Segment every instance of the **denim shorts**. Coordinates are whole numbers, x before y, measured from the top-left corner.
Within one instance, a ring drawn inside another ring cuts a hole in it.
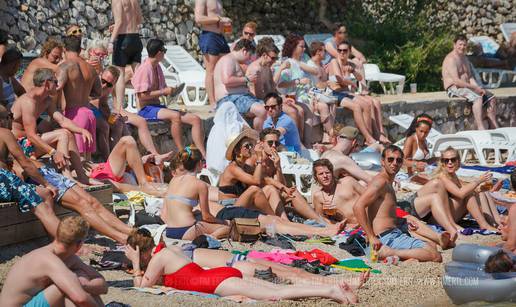
[[[227,101],[231,101],[236,107],[239,113],[243,115],[247,114],[250,110],[253,104],[263,104],[263,101],[249,94],[230,94],[220,99],[217,103],[219,106],[222,102]]]
[[[222,34],[217,33],[208,31],[202,31],[199,40],[199,46],[203,54],[217,55],[230,53],[230,50],[228,44],[225,38]]]
[[[412,249],[421,248],[425,247],[425,243],[421,240],[414,238],[407,234],[402,232],[399,228],[394,228],[383,232],[380,236],[380,240],[382,244],[394,249],[401,249],[399,250],[408,249]]]
[[[348,92],[342,91],[333,91],[332,94],[337,97],[339,103],[345,98],[352,100],[356,97]]]

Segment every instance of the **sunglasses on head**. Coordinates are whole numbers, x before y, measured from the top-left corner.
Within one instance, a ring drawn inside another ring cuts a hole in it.
[[[256,33],[244,31],[243,33],[245,34],[243,35],[254,36],[256,35]]]
[[[278,141],[269,140],[267,141],[266,141],[269,146],[271,147],[273,146],[278,147],[280,146],[280,142]]]
[[[102,78],[101,80],[102,84],[106,85],[108,88],[114,87],[112,86],[114,85],[110,82]]]
[[[336,50],[340,53],[346,53],[350,50],[348,49],[338,49]]]
[[[451,158],[441,158],[441,162],[444,164],[447,164],[451,162],[451,163],[455,163],[459,160],[458,159],[457,157],[453,157]]]
[[[78,35],[82,34],[82,30],[81,28],[77,28],[75,29],[74,29],[68,32],[68,36],[73,35]]]
[[[267,111],[272,109],[276,109],[278,106],[278,104],[274,104],[276,105],[265,105],[264,107],[266,111],[267,109]]]
[[[396,164],[400,164],[403,163],[403,158],[399,158],[389,157],[385,159],[390,163],[393,163],[395,160]]]

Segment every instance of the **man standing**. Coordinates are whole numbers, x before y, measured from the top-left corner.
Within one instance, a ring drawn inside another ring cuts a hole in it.
[[[126,83],[125,76],[125,69],[127,65],[131,66],[133,73],[136,67],[141,61],[141,54],[143,47],[138,31],[143,20],[140,6],[138,0],[112,0],[112,13],[114,20],[114,24],[108,49],[112,54],[112,64],[118,67],[120,71],[120,76],[116,84],[116,99],[114,99],[114,108],[117,114],[122,108],[125,95],[125,87]]]
[[[299,132],[295,123],[287,114],[282,111],[282,97],[275,93],[270,93],[265,96],[265,103],[264,108],[266,109],[268,116],[262,128],[273,128],[279,131],[281,135],[280,139],[280,143],[286,147],[290,151],[295,151],[299,153],[301,152],[302,147],[300,139]]]
[[[131,81],[136,93],[139,103],[140,108],[138,115],[148,120],[162,120],[169,121],[171,125],[171,133],[176,145],[179,150],[183,149],[182,134],[182,123],[191,125],[192,140],[205,158],[206,152],[204,144],[204,132],[201,119],[197,115],[177,111],[169,109],[165,105],[161,105],[159,98],[163,96],[170,96],[174,97],[180,94],[186,84],[182,83],[177,88],[168,87],[165,82],[165,78],[162,70],[159,64],[163,59],[166,51],[163,41],[158,39],[150,39],[146,46],[149,57],[137,69]]]
[[[34,71],[33,81],[34,87],[26,94],[17,99],[12,108],[14,119],[12,130],[22,148],[27,156],[33,155],[37,157],[46,154],[50,155],[58,168],[62,170],[67,177],[72,178],[72,169],[75,170],[78,181],[84,184],[89,184],[89,180],[84,172],[76,144],[72,133],[76,133],[80,135],[82,143],[92,142],[92,136],[86,129],[78,127],[69,119],[65,117],[57,110],[55,105],[50,100],[48,96],[56,92],[56,80],[54,72],[48,68],[41,68]],[[37,122],[40,117],[40,115],[45,112],[59,124],[63,128],[44,133],[40,135],[37,130]]]
[[[229,101],[235,104],[240,114],[245,117],[253,119],[253,128],[258,131],[261,131],[267,115],[262,101],[251,95],[248,88],[248,84],[257,80],[257,73],[245,75],[239,64],[245,63],[256,50],[251,40],[241,39],[235,46],[233,51],[220,59],[217,63],[214,73],[215,97],[218,105],[224,102]]]
[[[86,221],[77,216],[64,218],[59,224],[55,240],[50,244],[30,252],[17,261],[10,270],[5,281],[0,297],[0,306],[56,306],[73,304],[79,306],[104,306],[99,296],[107,293],[108,287],[104,278],[91,267],[83,263],[75,253],[79,251],[87,235],[89,227]]]
[[[485,130],[486,128],[484,121],[487,117],[488,124],[487,128],[499,128],[496,118],[496,101],[492,93],[481,88],[476,82],[471,70],[471,64],[467,58],[466,54],[467,44],[467,38],[463,35],[458,35],[454,40],[453,50],[445,57],[442,66],[442,75],[444,87],[449,97],[463,97],[469,102],[473,104],[472,109],[476,125],[479,130]]]
[[[22,77],[21,82],[27,91],[34,86],[33,81],[34,72],[40,68],[48,68],[52,70],[57,74],[58,68],[58,64],[62,59],[63,49],[63,45],[59,42],[53,39],[48,39],[43,45],[40,53],[40,57],[36,58],[27,66]]]
[[[195,20],[202,30],[199,40],[199,46],[203,55],[204,63],[206,67],[205,80],[205,85],[211,109],[215,109],[217,100],[216,98],[214,80],[214,73],[215,67],[219,59],[224,55],[230,52],[228,44],[223,34],[228,28],[231,33],[231,19],[222,16],[222,4],[220,0],[195,0]]]
[[[81,40],[74,36],[64,38],[65,52],[65,60],[59,65],[58,76],[58,90],[63,89],[64,97],[66,101],[61,107],[66,117],[71,120],[79,127],[88,131],[92,138],[88,139],[83,138],[84,133],[79,133],[75,132],[75,139],[79,152],[84,156],[87,161],[91,161],[91,153],[96,151],[96,123],[94,113],[89,107],[89,97],[98,98],[101,94],[101,88],[100,79],[93,66],[89,64],[80,56],[81,46]]]
[[[380,258],[385,258],[389,256],[397,256],[403,260],[412,258],[422,261],[433,261],[438,262],[442,261],[442,257],[436,249],[420,240],[403,233],[397,226],[396,211],[396,195],[392,185],[395,177],[403,164],[403,151],[398,147],[393,145],[389,145],[382,151],[382,169],[380,173],[373,178],[364,192],[356,202],[353,208],[354,213],[358,222],[365,232],[369,243],[369,249],[373,248],[377,251]]]

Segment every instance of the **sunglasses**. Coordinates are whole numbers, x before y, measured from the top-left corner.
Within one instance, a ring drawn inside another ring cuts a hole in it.
[[[82,34],[82,29],[78,28],[77,28],[75,29],[74,29],[68,32],[68,36],[74,35],[78,35]]]
[[[390,163],[393,163],[395,160],[396,164],[402,164],[403,162],[403,158],[399,158],[389,157],[385,159]]]
[[[253,148],[254,147],[252,143],[244,143],[243,145],[242,143],[242,148],[245,148],[249,150]]]
[[[108,81],[104,79],[101,79],[102,84],[106,85],[108,88],[114,87],[113,86],[113,84]]]
[[[346,53],[350,50],[348,49],[338,49],[336,50],[340,53]]]
[[[280,146],[280,142],[278,141],[269,140],[268,142],[267,140],[267,144],[271,147],[273,146],[278,147]]]
[[[167,51],[167,49],[166,48],[162,48],[158,51],[160,51],[164,53],[168,52]]]
[[[268,55],[269,58],[273,61],[277,61],[279,57],[278,56],[274,56]]]
[[[264,106],[265,110],[266,110],[268,111],[272,109],[276,109],[278,106],[278,104],[274,104],[276,105],[266,105]]]
[[[341,34],[345,34],[348,32],[346,31],[339,31],[336,33]]]
[[[450,162],[454,164],[458,161],[458,158],[457,157],[453,157],[451,158],[443,158],[441,159],[441,163],[446,164],[450,163]]]
[[[257,33],[249,32],[244,31],[244,33],[243,31],[244,35],[253,36],[257,35],[255,34]]]

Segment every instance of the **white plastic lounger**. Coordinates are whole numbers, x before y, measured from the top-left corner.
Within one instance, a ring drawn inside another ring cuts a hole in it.
[[[389,116],[389,119],[406,130],[409,128],[414,118],[414,117],[408,114],[399,114],[397,115],[393,115]],[[429,150],[431,150],[437,138],[443,134],[440,132],[433,128],[432,128],[429,133],[427,137],[427,139]],[[404,137],[403,139],[397,142],[396,145],[398,146],[402,146],[405,139]]]
[[[516,127],[505,127],[501,128],[498,128],[493,130],[489,130],[495,132],[500,133],[506,136],[508,141],[516,142]]]
[[[309,48],[311,43],[317,41],[324,43],[326,39],[332,37],[332,34],[328,33],[321,33],[319,34],[305,34],[303,38],[304,38],[305,42],[306,42],[307,48]]]
[[[504,140],[504,135],[501,133],[494,130],[472,130],[466,131],[457,132],[456,135],[465,136],[469,136],[474,142],[476,148],[475,153],[480,162],[479,156],[482,156],[485,161],[486,165],[489,154],[494,152],[494,165],[503,165],[502,156],[502,152],[507,152],[507,157],[511,157],[516,147],[516,143],[510,141]],[[463,155],[463,161],[465,158],[465,152]]]
[[[291,158],[293,153],[289,152],[279,152],[280,159],[282,168],[282,173],[285,175],[290,175],[294,176],[295,185],[300,193],[310,201],[311,199],[311,193],[310,184],[312,176],[312,163],[306,164],[299,164],[291,162]],[[309,179],[308,186],[303,186],[303,182],[302,177]]]
[[[394,83],[397,83],[403,88],[405,81],[405,76],[396,74],[388,73],[381,72],[377,64],[366,63],[362,66],[364,66],[365,78],[367,86],[369,86],[370,82],[379,82],[385,94],[390,94],[388,93],[394,94],[396,93]],[[385,83],[390,84],[390,90],[387,90]]]
[[[500,26],[502,33],[506,41],[509,42],[510,40],[510,38],[513,32],[516,32],[516,23],[502,23]]]

